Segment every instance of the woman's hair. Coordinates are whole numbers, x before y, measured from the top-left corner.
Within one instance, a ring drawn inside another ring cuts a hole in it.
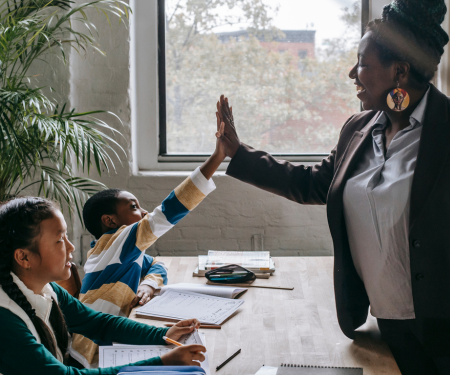
[[[39,234],[41,222],[54,217],[54,212],[58,209],[53,202],[41,198],[29,197],[11,199],[0,206],[0,284],[4,292],[20,307],[26,312],[34,325],[43,345],[56,357],[56,348],[52,333],[46,323],[36,315],[35,311],[25,296],[14,281],[10,273],[13,269],[14,255],[15,250],[20,248],[29,250],[38,254],[39,250],[37,240]],[[57,344],[64,356],[68,346],[68,330],[63,315],[57,303],[53,300],[52,307],[49,320],[54,332]]]
[[[419,84],[428,83],[434,76],[449,38],[447,34],[440,25],[443,21],[447,10],[444,0],[432,0],[428,1],[418,0],[395,0],[383,8],[382,17],[369,22],[366,28],[366,32],[372,32],[372,39],[378,48],[380,61],[388,67],[395,61],[404,61],[409,63],[412,78]]]

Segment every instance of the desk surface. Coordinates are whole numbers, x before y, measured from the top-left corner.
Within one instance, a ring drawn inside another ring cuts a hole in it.
[[[260,283],[295,287],[293,291],[251,288],[241,297],[245,302],[238,314],[225,323],[220,330],[204,329],[212,374],[215,373],[215,367],[241,347],[242,353],[216,373],[219,375],[240,375],[255,374],[263,364],[276,366],[283,363],[330,366],[363,367],[365,375],[396,375],[400,373],[387,345],[381,341],[375,318],[370,316],[366,324],[358,330],[355,341],[348,339],[341,331],[337,321],[333,285],[333,257],[279,257],[274,259],[277,271],[269,280],[257,279]],[[182,282],[205,283],[207,279],[191,276],[197,264],[197,257],[158,257],[169,267],[169,284]],[[153,320],[136,318],[133,310],[130,318],[140,322],[162,327],[164,322]]]

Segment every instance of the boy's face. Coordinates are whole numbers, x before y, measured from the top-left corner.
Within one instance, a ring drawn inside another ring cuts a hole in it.
[[[116,206],[116,214],[104,215],[102,217],[102,223],[105,228],[104,229],[105,232],[115,228],[119,228],[124,225],[131,225],[139,221],[148,213],[145,209],[141,208],[137,199],[134,195],[126,191],[122,191],[118,196],[118,202]]]

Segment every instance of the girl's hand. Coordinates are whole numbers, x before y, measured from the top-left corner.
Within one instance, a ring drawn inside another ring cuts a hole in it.
[[[228,99],[221,95],[220,100],[217,104],[217,111],[216,115],[221,124],[220,129],[216,134],[216,136],[221,145],[227,157],[233,158],[237,151],[240,145],[240,141],[235,128],[234,124],[234,120],[232,112],[232,107],[229,108]]]
[[[154,288],[148,285],[140,285],[137,291],[136,296],[132,301],[130,305],[131,308],[135,307],[138,303],[141,305],[143,305],[149,302],[153,297],[155,292]]]
[[[185,334],[191,333],[194,329],[198,329],[200,326],[200,322],[196,319],[186,319],[188,320],[184,320],[177,323],[168,330],[165,336],[174,340],[177,341]]]
[[[160,357],[164,365],[195,365],[200,366],[200,363],[195,361],[203,362],[205,360],[205,356],[201,352],[206,352],[206,348],[201,345],[185,345],[187,346],[178,347],[165,354]]]

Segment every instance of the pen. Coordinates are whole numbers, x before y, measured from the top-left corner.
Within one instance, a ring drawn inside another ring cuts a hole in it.
[[[165,336],[163,336],[163,340],[167,341],[168,342],[177,346],[184,346],[184,345],[180,343]]]
[[[218,371],[219,370],[229,362],[241,352],[241,350],[240,348],[237,352],[232,355],[222,363],[218,366],[216,367],[216,371]]]

